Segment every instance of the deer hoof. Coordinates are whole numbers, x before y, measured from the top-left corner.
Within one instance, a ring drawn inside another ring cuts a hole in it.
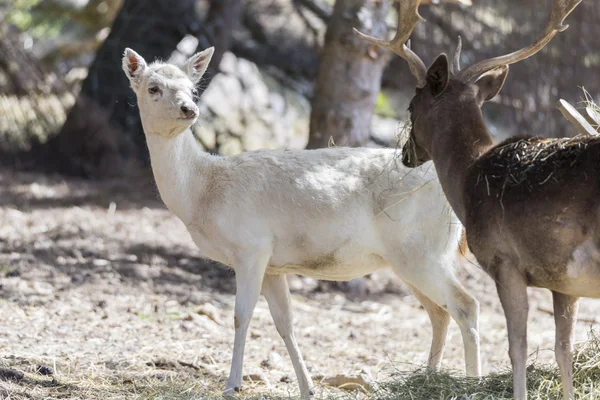
[[[235,394],[240,392],[242,387],[238,386],[237,387],[229,388],[226,389],[222,394],[224,398],[229,399],[234,399],[236,398]]]

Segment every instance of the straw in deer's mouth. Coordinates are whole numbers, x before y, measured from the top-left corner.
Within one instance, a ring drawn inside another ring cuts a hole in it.
[[[411,136],[412,126],[410,119],[408,120],[401,122],[398,127],[396,134],[397,143],[397,147],[403,149],[403,151],[407,153],[408,161],[417,161],[416,150],[415,142]]]

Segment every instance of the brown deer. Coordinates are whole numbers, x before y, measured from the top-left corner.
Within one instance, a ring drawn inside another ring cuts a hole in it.
[[[419,0],[405,0],[400,3],[397,35],[390,41],[379,40],[356,32],[359,36],[404,58],[417,80],[417,89],[410,106],[412,128],[408,142],[404,146],[403,163],[412,168],[433,159],[443,189],[451,206],[466,228],[468,245],[480,264],[496,281],[497,291],[506,316],[509,342],[509,352],[514,374],[514,398],[526,399],[526,361],[527,349],[528,285],[552,290],[556,330],[555,354],[561,373],[564,399],[572,399],[572,343],[579,296],[600,298],[600,138],[588,136],[557,139],[514,137],[494,146],[480,109],[483,103],[493,98],[501,89],[508,73],[508,65],[530,57],[541,49],[558,33],[568,28],[562,22],[582,0],[554,0],[548,23],[543,33],[533,44],[513,53],[479,62],[462,71],[459,64],[459,49],[454,58],[452,73],[446,54],[440,54],[428,70],[420,58],[405,44],[414,28],[422,19],[418,12]]]

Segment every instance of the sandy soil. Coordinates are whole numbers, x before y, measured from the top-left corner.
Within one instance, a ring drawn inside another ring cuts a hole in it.
[[[220,392],[228,374],[233,338],[234,273],[201,257],[181,223],[163,207],[150,180],[142,177],[126,182],[95,183],[0,170],[0,365],[25,372],[25,378],[15,381],[0,378],[0,398],[15,399],[80,398],[85,399],[172,398],[161,391],[167,390],[183,398],[188,393]],[[296,332],[301,349],[313,376],[353,375],[367,369],[375,380],[387,379],[395,370],[413,370],[425,364],[430,340],[430,328],[427,315],[414,298],[385,290],[398,285],[381,285],[364,299],[351,300],[342,292],[306,279],[292,282]],[[255,312],[246,349],[245,372],[260,381],[245,385],[245,394],[297,394],[297,384],[286,350],[274,327],[265,301],[261,298]],[[460,271],[462,282],[481,302],[482,357],[484,372],[503,370],[508,366],[505,324],[492,280],[466,261]],[[530,360],[552,361],[554,328],[549,293],[531,289],[530,340]],[[452,322],[443,367],[464,371],[461,337],[457,325]],[[576,340],[584,341],[600,307],[600,300],[582,300]],[[36,372],[39,365],[49,366],[55,373],[49,377]],[[320,394],[334,390],[319,384]],[[376,279],[390,279],[385,273]],[[134,189],[126,186],[135,181]]]

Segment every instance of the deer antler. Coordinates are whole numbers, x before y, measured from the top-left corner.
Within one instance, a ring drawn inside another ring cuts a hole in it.
[[[462,41],[461,36],[458,36],[458,40],[453,59],[453,63],[452,70],[453,74],[455,75],[459,73],[461,68],[460,65],[460,59],[462,47]]]
[[[410,48],[405,45],[417,24],[425,20],[418,14],[418,8],[421,0],[407,0],[399,2],[398,17],[398,27],[394,38],[390,41],[381,40],[364,34],[355,29],[354,32],[360,37],[378,46],[391,51],[404,59],[408,62],[411,72],[417,80],[417,87],[421,88],[425,86],[427,69],[421,58],[414,53]]]
[[[554,0],[548,23],[542,35],[531,45],[522,49],[509,54],[481,61],[463,70],[457,77],[463,81],[467,81],[486,72],[499,66],[512,64],[527,58],[535,54],[547,45],[558,32],[562,32],[568,28],[568,25],[563,25],[563,22],[582,0]]]

